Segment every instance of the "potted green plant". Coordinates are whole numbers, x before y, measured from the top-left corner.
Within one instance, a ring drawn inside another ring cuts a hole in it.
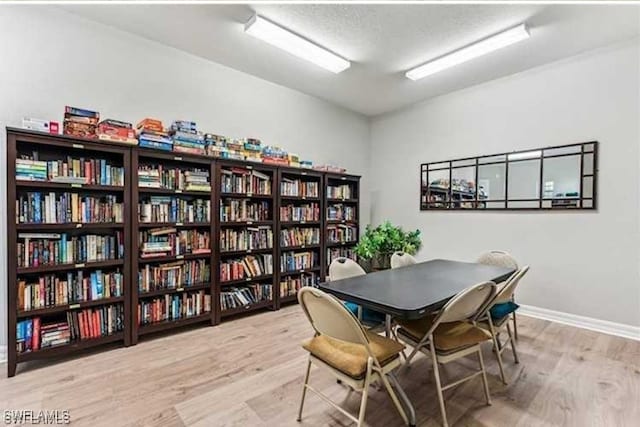
[[[370,225],[368,225],[355,248],[355,252],[362,266],[368,271],[386,269],[390,268],[390,258],[393,253],[397,251],[401,251],[413,255],[420,249],[421,245],[420,230],[406,232],[399,226],[395,226],[388,220],[374,228]]]

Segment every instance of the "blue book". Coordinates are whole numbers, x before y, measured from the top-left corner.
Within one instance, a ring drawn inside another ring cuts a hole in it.
[[[106,179],[106,162],[103,158],[102,160],[101,158],[100,163],[101,172],[100,177],[100,185],[106,185],[105,181]]]
[[[90,300],[94,300],[98,299],[98,287],[96,273],[94,272],[95,273],[91,273],[90,277],[91,285]]]
[[[60,239],[60,243],[59,256],[63,263],[67,263],[67,238],[66,233],[62,233]]]
[[[42,222],[40,205],[41,203],[41,193],[37,192],[38,193],[34,193],[34,222],[38,223]]]
[[[102,279],[102,275],[101,270],[96,270],[95,274],[96,280],[96,299],[100,298],[104,298],[104,285]]]
[[[26,323],[25,328],[26,326],[25,338],[26,348],[30,350],[32,347],[33,326],[33,322],[32,319],[26,321]]]

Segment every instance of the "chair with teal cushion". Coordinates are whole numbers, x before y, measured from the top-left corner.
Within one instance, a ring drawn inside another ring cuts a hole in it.
[[[363,275],[366,275],[366,273],[359,264],[351,259],[343,257],[340,257],[333,260],[329,267],[329,281],[333,281],[340,280]],[[345,306],[363,323],[369,327],[377,327],[385,321],[385,315],[375,311],[364,308],[352,302],[344,302]]]

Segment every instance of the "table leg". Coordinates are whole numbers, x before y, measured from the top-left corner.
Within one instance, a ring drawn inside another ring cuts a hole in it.
[[[416,415],[415,410],[411,402],[406,394],[400,385],[397,379],[393,373],[388,373],[388,377],[389,377],[394,388],[395,388],[401,403],[404,408],[409,420],[410,427],[416,427]]]
[[[385,316],[385,335],[387,338],[391,338],[391,316],[387,314]]]

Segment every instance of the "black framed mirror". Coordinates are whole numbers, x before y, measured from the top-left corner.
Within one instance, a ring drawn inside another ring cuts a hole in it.
[[[594,210],[597,206],[597,167],[598,141],[557,146],[421,164],[420,169],[420,210],[586,210]]]

